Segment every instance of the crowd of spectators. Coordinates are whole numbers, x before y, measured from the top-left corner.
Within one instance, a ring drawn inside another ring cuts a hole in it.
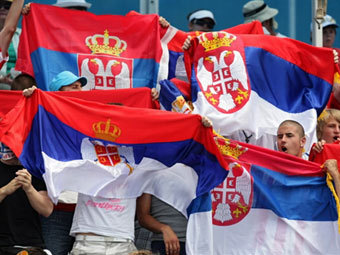
[[[1,143],[0,177],[0,254],[25,254],[20,252],[26,251],[26,254],[140,254],[185,254],[186,229],[187,223],[186,217],[174,208],[156,197],[145,193],[140,198],[122,199],[93,197],[72,192],[66,192],[61,195],[57,205],[53,205],[47,194],[45,183],[30,174],[6,145]],[[19,40],[20,31],[17,27],[18,18],[23,6],[23,0],[0,0],[0,44],[3,58],[9,58],[0,70],[0,89],[22,90],[24,96],[30,97],[36,88],[36,83],[34,77],[14,70]],[[303,126],[298,122],[291,120],[284,120],[277,128],[277,146],[279,151],[308,160],[308,152],[304,151],[306,140]],[[277,9],[269,7],[265,2],[255,0],[245,4],[242,11],[245,23],[258,19],[262,24],[264,33],[272,36],[285,37],[277,31],[278,27],[275,17],[278,13]],[[340,142],[340,109],[328,109],[318,123],[317,132],[318,141],[312,149],[311,154],[321,153],[325,144],[336,143]],[[86,77],[79,77],[66,70],[56,75],[49,85],[49,91],[81,91],[87,82]],[[213,30],[216,23],[213,12],[201,9],[189,13],[187,17],[189,31],[197,31],[208,32]],[[326,15],[322,24],[323,30],[324,47],[333,48],[337,26],[336,22],[330,15]],[[327,159],[323,165],[323,169],[333,177],[336,193],[340,195],[340,176],[336,159]],[[87,11],[92,5],[84,0],[58,0],[55,6],[83,11]],[[125,210],[113,210],[105,214],[96,206],[88,206],[102,203],[112,203]],[[212,125],[208,118],[203,118],[202,124],[208,128]],[[155,88],[152,92],[152,97],[157,100],[158,95]],[[29,6],[25,6],[23,13],[29,12]],[[9,36],[12,42],[8,45]],[[185,187],[181,187],[185,193]]]

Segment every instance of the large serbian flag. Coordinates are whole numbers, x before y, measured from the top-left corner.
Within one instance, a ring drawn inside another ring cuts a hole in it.
[[[84,88],[85,90],[100,89],[109,89],[128,88],[145,86],[154,87],[158,80],[167,78],[168,72],[168,53],[166,45],[171,36],[170,30],[163,29],[159,24],[157,15],[130,15],[126,16],[110,15],[102,15],[98,16],[88,12],[84,12],[47,5],[31,4],[30,14],[24,16],[16,69],[34,76],[40,89],[47,90],[49,82],[61,71],[68,70],[79,76],[84,76],[88,79],[88,83]]]
[[[333,77],[336,66],[334,63],[332,50],[323,48],[317,48],[295,40],[265,35],[235,35],[222,31],[218,32],[204,33],[192,40],[192,47],[186,52],[185,61],[191,85],[191,97],[194,107],[194,112],[207,116],[213,121],[215,129],[225,136],[238,140],[273,148],[277,129],[282,120],[290,119],[298,121],[303,125],[307,135],[307,142],[306,149],[309,150],[312,142],[316,140],[315,131],[317,116],[325,107],[332,89]]]
[[[111,197],[138,197],[145,188],[150,188],[148,182],[152,181],[155,172],[160,172],[166,175],[167,169],[174,165],[182,170],[174,175],[183,180],[183,175],[190,176],[194,184],[191,188],[195,197],[210,190],[220,183],[226,177],[225,163],[214,141],[211,128],[204,128],[199,115],[186,115],[156,110],[136,108],[98,103],[75,98],[58,96],[58,92],[53,93],[36,90],[31,98],[22,98],[15,107],[0,121],[0,141],[9,146],[18,157],[25,168],[29,170],[32,174],[45,180],[50,197],[55,201],[63,190],[71,190],[94,196]],[[165,192],[167,196],[173,195],[175,200],[179,197],[176,193],[175,186],[169,186]],[[186,209],[189,203],[182,203],[182,212]]]
[[[327,186],[326,180],[319,164],[314,163],[286,154],[255,146],[219,139],[217,143],[223,153],[229,169],[226,179],[208,195],[196,198],[189,208],[189,218],[187,234],[187,254],[227,255],[270,254],[339,254],[340,248],[340,235],[337,221],[338,217],[334,196]]]

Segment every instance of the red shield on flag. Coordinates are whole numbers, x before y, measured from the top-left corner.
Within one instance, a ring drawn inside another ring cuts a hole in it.
[[[196,64],[195,68],[197,81],[207,101],[208,102],[219,111],[223,113],[232,113],[238,111],[248,102],[250,95],[250,85],[245,63],[244,49],[242,40],[236,36],[223,31],[218,32],[204,33],[199,36],[199,45],[197,48],[195,55]]]
[[[106,146],[97,144],[95,146],[94,144],[95,151],[97,155],[98,161],[102,164],[108,166],[113,166],[121,162],[121,159],[116,146],[112,146],[110,145]]]
[[[133,63],[133,59],[124,58],[115,56],[99,55],[82,54],[78,54],[78,67],[80,75],[86,77],[88,81],[87,85],[83,88],[84,90],[103,89],[113,89],[132,88]]]
[[[213,189],[211,193],[212,198],[212,202],[213,224],[221,226],[233,225],[245,218],[245,217],[249,212],[252,204],[253,196],[252,188],[253,182],[249,170],[235,162],[230,164],[229,165],[229,172],[227,178],[220,185]]]

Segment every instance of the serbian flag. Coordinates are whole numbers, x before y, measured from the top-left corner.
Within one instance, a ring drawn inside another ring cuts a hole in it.
[[[283,153],[248,144],[238,143],[230,140],[218,139],[217,143],[228,165],[228,174],[225,180],[208,194],[195,199],[189,208],[189,219],[187,233],[187,254],[223,255],[236,254],[241,255],[260,254],[338,254],[340,249],[340,236],[337,222],[338,216],[333,195],[326,184],[326,179],[321,170],[320,165]]]
[[[91,13],[61,8],[49,5],[31,4],[31,9],[28,15],[24,15],[16,69],[36,77],[39,89],[48,90],[48,85],[56,74],[67,70],[79,76],[85,76],[89,82],[83,89],[87,90],[100,89],[110,89],[133,88],[144,86],[155,87],[158,80],[167,78],[168,72],[168,53],[166,45],[171,38],[171,33],[159,25],[159,15],[130,15],[126,16],[110,15],[95,15]]]
[[[214,127],[221,135],[238,140],[270,148],[274,148],[277,129],[280,123],[285,120],[290,119],[297,121],[303,125],[307,138],[306,151],[310,149],[312,143],[316,140],[315,131],[317,117],[322,111],[326,105],[332,89],[333,79],[336,66],[334,63],[332,50],[323,48],[317,48],[295,40],[265,35],[236,35],[222,31],[218,32],[204,33],[192,40],[192,46],[185,54],[186,66],[191,85],[191,97],[194,107],[194,112],[207,116],[213,121]]]
[[[183,44],[189,35],[192,39],[198,36],[203,33],[199,31],[190,32],[186,32],[176,29],[171,32],[175,33],[171,39],[168,44],[169,54],[169,79],[176,77],[187,80],[187,75],[185,71],[185,68],[183,59],[184,55],[184,51],[182,48]],[[236,26],[222,30],[234,34],[264,34],[261,22],[257,21],[255,21],[245,24],[240,24]]]
[[[46,182],[49,196],[56,202],[60,193],[65,190],[71,190],[90,195],[111,198],[121,198],[136,197],[140,195],[158,170],[166,170],[173,166],[179,167],[188,175],[192,176],[196,182],[193,188],[195,197],[209,191],[221,182],[226,177],[225,163],[214,141],[211,128],[204,128],[199,115],[186,115],[156,110],[136,108],[98,103],[75,98],[58,96],[58,93],[51,93],[36,90],[30,98],[22,98],[15,107],[0,121],[0,140],[13,150],[23,165],[34,175],[41,178]],[[179,198],[174,191],[175,200]]]

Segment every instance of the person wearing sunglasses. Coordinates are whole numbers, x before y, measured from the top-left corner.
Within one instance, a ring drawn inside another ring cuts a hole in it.
[[[19,42],[19,38],[21,30],[20,28],[15,28],[18,21],[23,3],[23,1],[16,1],[15,7],[19,6],[14,10],[18,15],[12,15],[11,19],[7,21],[5,20],[9,15],[10,9],[14,0],[0,0],[0,30],[5,34],[1,33],[1,40],[6,40],[6,35],[6,31],[2,31],[6,28],[6,30],[9,31],[7,34],[12,37],[9,45],[7,50],[5,46],[3,51],[7,51],[8,60],[2,67],[0,71],[0,89],[9,89],[12,82],[12,78],[18,73],[15,73],[14,69],[17,57],[17,51]],[[6,21],[8,26],[6,27]]]
[[[69,9],[71,9],[83,11],[88,11],[92,4],[87,2],[84,0],[57,0],[57,2],[53,5]]]
[[[197,10],[188,14],[187,18],[189,23],[188,24],[189,31],[198,31],[207,32],[212,31],[216,23],[212,12],[208,10]]]

